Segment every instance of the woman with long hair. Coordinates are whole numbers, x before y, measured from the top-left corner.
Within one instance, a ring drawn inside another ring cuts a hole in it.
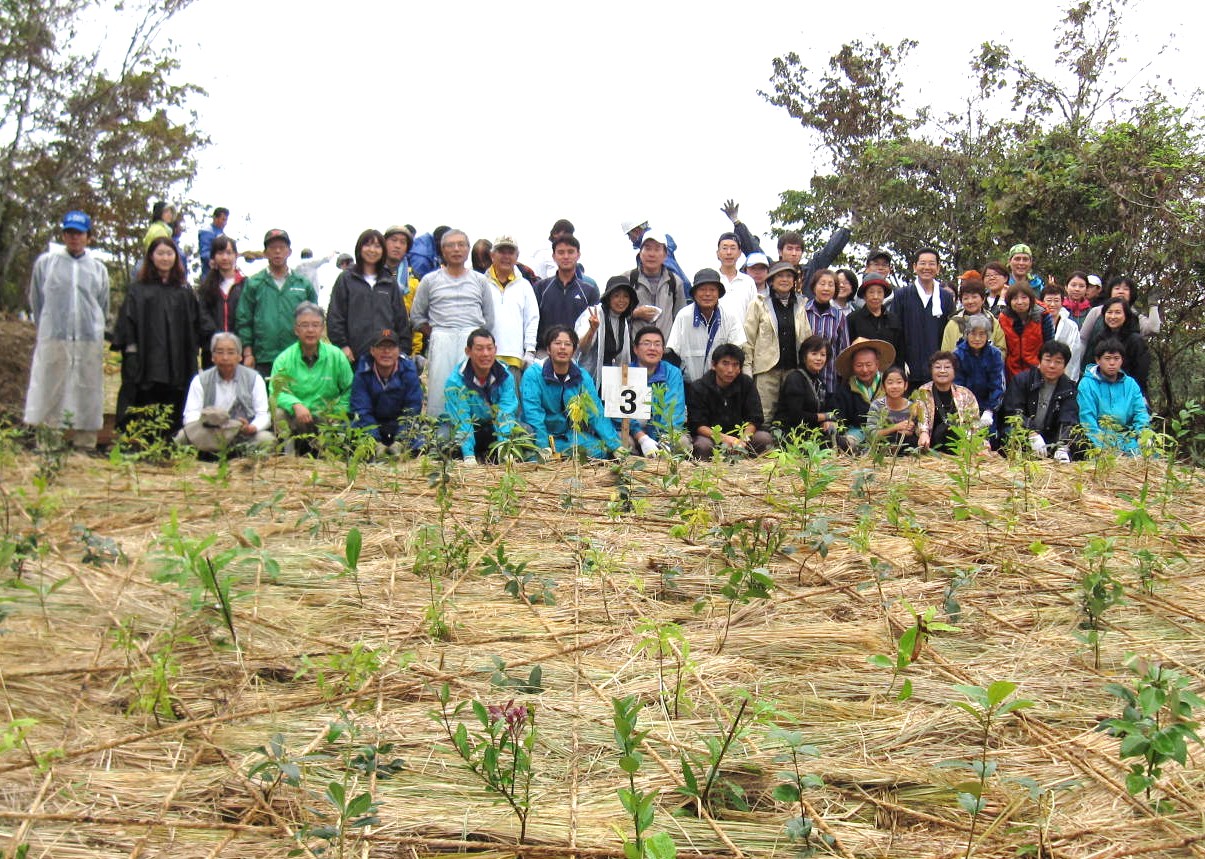
[[[130,286],[118,317],[111,348],[122,353],[122,382],[118,398],[118,425],[124,427],[130,420],[130,408],[158,405],[166,408],[170,424],[164,431],[173,433],[181,427],[182,408],[191,379],[198,371],[197,355],[201,345],[200,309],[196,294],[186,283],[181,258],[171,238],[161,236],[151,241],[140,269],[140,276]]]
[[[1122,370],[1128,375],[1133,377],[1146,396],[1151,360],[1151,355],[1145,339],[1141,334],[1139,319],[1125,295],[1114,295],[1101,304],[1099,317],[1093,322],[1083,360],[1084,366],[1094,363],[1095,359],[1087,356],[1094,356],[1098,344],[1111,337],[1117,339],[1123,346]]]
[[[367,229],[361,233],[355,244],[353,265],[340,273],[332,289],[327,318],[327,332],[331,343],[341,349],[354,367],[385,330],[393,330],[402,355],[410,355],[412,342],[410,321],[395,277],[385,262],[385,239],[377,229]]]
[[[218,332],[231,332],[235,330],[238,301],[241,295],[245,278],[236,266],[238,253],[235,241],[224,234],[218,234],[212,241],[211,247],[210,268],[197,290],[201,319],[202,366],[207,368],[213,364],[207,348],[213,335]]]

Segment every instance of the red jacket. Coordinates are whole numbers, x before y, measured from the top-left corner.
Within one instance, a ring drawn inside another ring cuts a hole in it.
[[[1037,367],[1039,362],[1039,350],[1045,341],[1054,337],[1053,325],[1048,315],[1044,313],[1040,307],[1035,308],[1023,322],[1010,306],[1002,312],[998,319],[1004,334],[1007,346],[1005,365],[1006,378],[1010,379],[1027,369]]]

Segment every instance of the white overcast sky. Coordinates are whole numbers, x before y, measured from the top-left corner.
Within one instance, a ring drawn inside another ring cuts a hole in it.
[[[815,168],[815,138],[756,93],[769,87],[772,58],[794,50],[815,70],[847,40],[920,41],[903,73],[910,103],[954,110],[971,87],[968,59],[983,40],[1005,40],[1035,67],[1052,69],[1053,41],[1062,6],[1050,2],[972,3],[696,2],[396,2],[285,0],[199,0],[166,28],[181,61],[180,77],[209,91],[194,102],[212,145],[202,152],[193,196],[207,205],[232,209],[229,231],[245,250],[258,248],[266,229],[279,226],[320,255],[350,248],[361,229],[408,222],[427,232],[442,222],[465,229],[472,239],[512,234],[527,260],[559,216],[575,222],[587,270],[600,280],[631,266],[633,254],[618,225],[625,219],[647,219],[678,241],[678,258],[688,272],[713,263],[716,238],[728,225],[718,206],[732,196],[755,231],[769,232],[768,212],[783,189],[806,187]],[[1147,0],[1129,9],[1124,54],[1131,75],[1170,40],[1170,47],[1144,79],[1158,73],[1185,93],[1205,82],[1190,56],[1205,32],[1196,4]]]

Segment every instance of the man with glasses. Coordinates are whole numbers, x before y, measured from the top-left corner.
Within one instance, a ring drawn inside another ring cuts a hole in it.
[[[664,352],[664,336],[658,326],[646,325],[637,332],[634,345],[638,364],[646,370],[648,384],[651,389],[651,420],[630,420],[629,432],[635,447],[646,457],[655,455],[661,450],[674,446],[684,450],[689,450],[685,427],[687,416],[685,385],[680,369],[662,359]]]
[[[316,303],[304,302],[296,308],[294,327],[296,342],[282,351],[274,361],[271,374],[272,392],[276,400],[276,417],[279,423],[286,424],[294,442],[293,451],[299,454],[307,452],[320,423],[346,419],[353,376],[351,365],[339,348],[321,340],[325,321],[324,311]]]
[[[444,390],[446,381],[463,357],[464,344],[472,331],[478,328],[494,329],[495,323],[494,301],[489,279],[465,265],[469,257],[470,243],[467,234],[460,230],[450,229],[442,235],[440,245],[444,266],[425,275],[420,283],[412,308],[411,320],[414,330],[422,331],[428,342],[426,413],[435,418],[444,412]]]

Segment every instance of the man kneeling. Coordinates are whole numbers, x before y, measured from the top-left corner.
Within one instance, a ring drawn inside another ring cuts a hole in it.
[[[466,466],[472,467],[478,465],[478,457],[488,458],[492,445],[521,431],[517,419],[518,402],[512,377],[506,365],[497,360],[495,339],[488,329],[476,328],[468,336],[465,352],[466,360],[448,377],[444,393],[445,413],[452,425],[452,431]],[[532,372],[539,372],[541,368],[535,367]]]
[[[354,376],[349,397],[349,405],[353,426],[363,429],[377,441],[377,455],[397,455],[401,446],[417,452],[421,447],[422,440],[412,422],[421,412],[423,401],[421,385],[416,367],[410,359],[400,354],[400,339],[393,329],[383,329],[375,338],[367,353],[361,356]]]
[[[699,459],[710,459],[717,444],[729,451],[758,454],[768,449],[773,444],[770,434],[760,428],[763,418],[762,405],[753,379],[742,372],[745,359],[744,350],[733,344],[724,344],[715,348],[711,357],[711,370],[690,384],[688,391],[688,424],[694,436],[693,454]],[[721,427],[718,437],[712,428]]]
[[[213,366],[194,376],[189,387],[183,413],[183,427],[174,438],[178,444],[194,446],[203,453],[231,453],[245,448],[267,449],[274,443],[274,435],[267,430],[271,424],[266,387],[262,375],[241,364],[242,345],[238,336],[230,332],[217,332],[212,338],[210,346]]]
[[[341,349],[321,340],[326,314],[313,302],[301,302],[294,312],[297,341],[280,353],[272,364],[272,392],[276,399],[276,419],[289,433],[293,452],[299,455],[312,454],[319,424],[345,424],[347,417],[353,374],[351,366]]]
[[[1070,347],[1056,340],[1048,340],[1039,348],[1039,367],[1026,369],[1008,381],[1002,405],[1002,417],[1006,434],[1021,432],[1026,434],[1027,444],[1038,457],[1052,456],[1055,462],[1068,463],[1076,451],[1078,430],[1080,420],[1076,384],[1065,373],[1071,354]],[[1013,416],[1022,419],[1018,429],[1007,421]]]

